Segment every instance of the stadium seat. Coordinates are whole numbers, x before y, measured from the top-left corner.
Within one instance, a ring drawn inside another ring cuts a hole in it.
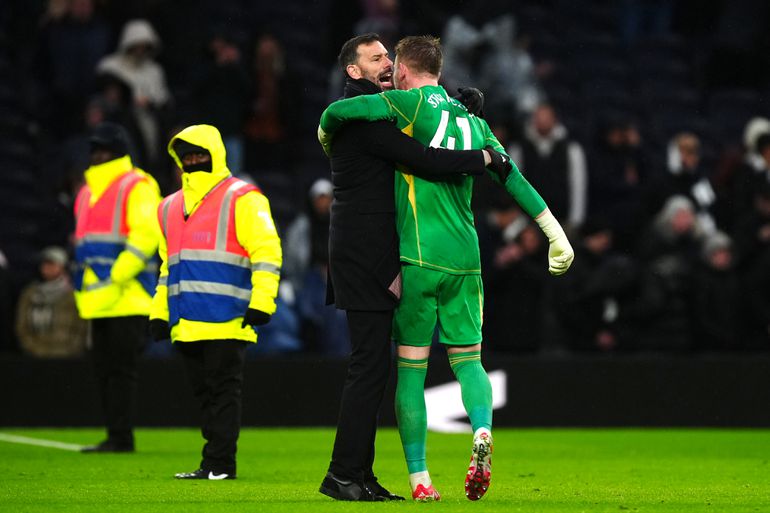
[[[674,60],[682,62],[687,62],[691,60],[691,51],[685,39],[676,34],[662,34],[642,38],[635,42],[630,51],[632,59],[636,61],[647,59],[669,61]]]
[[[646,56],[637,58],[634,62],[634,71],[638,81],[643,82],[654,81],[659,83],[661,82],[669,84],[692,84],[692,71],[691,66],[684,61],[677,58],[666,58],[646,55]]]
[[[711,94],[708,100],[708,115],[712,125],[718,129],[722,137],[729,143],[734,143],[740,140],[746,123],[752,118],[764,113],[766,109],[758,92],[744,89],[718,91]]]

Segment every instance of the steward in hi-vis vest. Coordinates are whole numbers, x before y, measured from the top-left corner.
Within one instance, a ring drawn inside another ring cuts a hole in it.
[[[147,341],[147,320],[157,279],[158,261],[156,254],[159,237],[159,227],[155,213],[161,199],[157,182],[149,175],[133,166],[129,152],[129,137],[121,125],[105,122],[96,127],[90,137],[90,166],[85,172],[85,184],[78,193],[75,203],[75,269],[74,279],[75,299],[80,316],[91,322],[92,355],[98,384],[101,392],[108,435],[106,440],[97,445],[86,447],[84,452],[130,452],[134,450],[132,418],[137,377],[136,360]]]
[[[175,475],[180,479],[233,479],[236,475],[236,444],[240,427],[241,387],[246,345],[257,341],[256,326],[267,323],[275,310],[282,258],[280,241],[270,211],[268,200],[257,187],[232,176],[226,165],[224,144],[218,129],[208,125],[195,125],[185,129],[170,140],[168,151],[182,171],[182,189],[164,199],[157,212],[162,231],[159,250],[162,261],[159,281],[153,301],[150,325],[151,334],[156,340],[171,339],[184,358],[194,391],[203,409],[205,446],[199,470]]]
[[[90,166],[85,173],[86,184],[80,189],[75,201],[75,262],[74,285],[77,307],[82,318],[87,319],[141,315],[146,316],[150,313],[151,299],[157,282],[158,266],[156,255],[159,234],[155,214],[160,198],[158,185],[150,175],[134,167],[128,153],[101,164]]]

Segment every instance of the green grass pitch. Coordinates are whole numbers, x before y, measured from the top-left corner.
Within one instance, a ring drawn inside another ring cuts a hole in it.
[[[492,484],[486,497],[474,504],[464,497],[463,481],[470,450],[470,435],[429,434],[428,462],[435,485],[442,495],[440,503],[338,503],[316,492],[326,469],[334,435],[333,429],[264,429],[244,428],[239,444],[239,478],[234,481],[176,481],[172,474],[197,468],[202,439],[195,429],[138,429],[137,438],[138,453],[127,455],[86,455],[57,449],[0,442],[0,510],[7,513],[36,512],[220,512],[327,512],[420,510],[506,512],[770,512],[770,430],[554,429],[496,429]],[[378,435],[376,471],[382,483],[401,495],[408,495],[408,479],[396,430],[383,428]],[[101,429],[1,429],[4,433],[77,444],[93,443],[102,438]]]

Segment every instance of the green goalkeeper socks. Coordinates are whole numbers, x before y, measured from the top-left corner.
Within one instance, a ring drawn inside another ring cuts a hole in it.
[[[472,425],[472,429],[474,433],[480,428],[491,430],[492,420],[492,393],[490,380],[481,363],[480,351],[449,354],[449,363],[461,387],[462,400]]]
[[[395,408],[399,431],[409,474],[427,471],[426,459],[427,415],[424,393],[424,387],[428,363],[428,359],[413,360],[399,357],[397,365],[398,377],[395,400]]]

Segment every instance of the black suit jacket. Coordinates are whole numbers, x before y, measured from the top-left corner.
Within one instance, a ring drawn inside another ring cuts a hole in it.
[[[455,151],[426,147],[403,133],[390,121],[351,123],[342,128],[334,137],[331,150],[332,181],[334,185],[334,198],[331,211],[329,242],[330,260],[329,266],[330,276],[327,287],[327,302],[336,304],[337,308],[349,310],[389,310],[395,308],[399,298],[388,289],[400,273],[399,246],[395,217],[394,184],[396,163],[405,164],[415,175],[437,179],[458,173],[482,174],[485,168],[481,150]]]

